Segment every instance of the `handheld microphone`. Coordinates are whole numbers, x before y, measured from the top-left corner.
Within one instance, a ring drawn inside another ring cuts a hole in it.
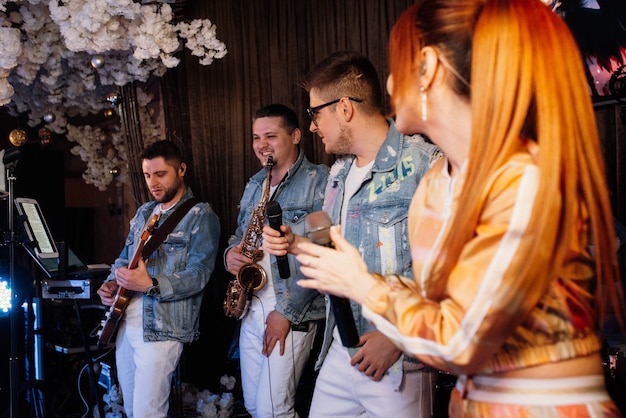
[[[280,227],[282,224],[282,209],[277,201],[269,201],[266,206],[266,212],[270,227],[280,232],[282,237],[284,235],[280,229]],[[279,274],[282,279],[286,279],[290,277],[291,274],[287,255],[280,256],[276,256]]]
[[[356,347],[359,342],[359,337],[351,308],[349,299],[329,294],[330,304],[335,318],[342,343],[346,347]],[[307,231],[306,235],[313,243],[324,246],[331,247],[332,243],[330,238],[329,231],[332,224],[331,220],[327,213],[323,211],[319,211],[308,214],[306,218]]]

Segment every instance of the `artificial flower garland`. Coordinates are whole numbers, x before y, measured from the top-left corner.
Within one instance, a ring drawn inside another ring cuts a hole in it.
[[[68,139],[79,144],[73,151],[89,164],[84,179],[102,190],[112,180],[106,168],[112,166],[109,157],[121,165],[125,165],[125,154],[121,151],[119,131],[105,132],[89,127],[68,127],[68,118],[99,113],[111,105],[104,99],[115,88],[134,81],[146,82],[151,76],[161,77],[168,68],[176,67],[180,61],[175,55],[183,44],[200,60],[200,64],[207,65],[227,54],[226,46],[217,38],[215,25],[209,19],[196,19],[189,23],[175,21],[171,6],[165,2],[138,3],[132,0],[0,0],[0,36],[3,41],[0,47],[0,106],[6,106],[11,116],[28,115],[28,125],[34,127],[46,121],[46,127],[55,133],[68,135]],[[111,142],[105,153],[102,146],[87,141]],[[103,63],[100,67],[92,65],[94,55]],[[146,119],[146,126],[153,131],[154,123]],[[90,139],[78,139],[84,134]],[[154,139],[151,135],[146,141]]]

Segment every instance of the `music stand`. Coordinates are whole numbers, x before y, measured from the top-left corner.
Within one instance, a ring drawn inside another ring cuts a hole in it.
[[[18,212],[18,218],[24,229],[31,244],[29,252],[36,260],[48,258],[59,258],[59,251],[45,220],[43,213],[38,203],[35,199],[18,197],[13,199]]]

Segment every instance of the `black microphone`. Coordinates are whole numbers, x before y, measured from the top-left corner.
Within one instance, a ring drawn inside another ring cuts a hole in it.
[[[2,160],[3,164],[7,165],[7,166],[11,164],[17,164],[18,160],[22,157],[22,153],[19,148],[15,147],[11,147],[13,148],[6,149],[2,158]]]
[[[270,227],[280,232],[282,237],[284,235],[280,229],[280,227],[282,224],[282,210],[279,203],[276,201],[269,201],[266,206],[266,212]],[[290,277],[291,274],[287,255],[280,256],[276,256],[279,274],[282,279],[286,279]]]
[[[346,347],[356,347],[359,342],[359,337],[351,308],[349,299],[329,294],[330,304],[335,318],[342,343]],[[308,214],[306,218],[307,231],[306,235],[310,240],[316,244],[324,246],[331,247],[332,243],[329,233],[329,230],[332,224],[331,220],[327,213],[323,211],[319,211]]]

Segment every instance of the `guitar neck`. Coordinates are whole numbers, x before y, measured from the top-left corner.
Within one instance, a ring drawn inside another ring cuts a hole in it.
[[[119,285],[115,301],[108,311],[99,336],[98,344],[100,347],[108,345],[117,331],[117,327],[133,295],[133,292]],[[153,230],[160,215],[154,215],[151,221],[140,237],[140,241],[130,262],[127,268],[132,269],[136,268],[142,256],[142,251],[146,242]]]
[[[143,239],[139,244],[135,252],[133,257],[129,263],[128,268],[128,269],[132,269],[136,268],[142,256],[142,252],[145,242]]]
[[[142,257],[142,251],[144,247],[146,242],[152,233],[154,229],[159,218],[159,214],[155,214],[146,228],[142,233],[138,245],[130,262],[128,266],[129,269],[133,269],[137,267],[139,261]]]

